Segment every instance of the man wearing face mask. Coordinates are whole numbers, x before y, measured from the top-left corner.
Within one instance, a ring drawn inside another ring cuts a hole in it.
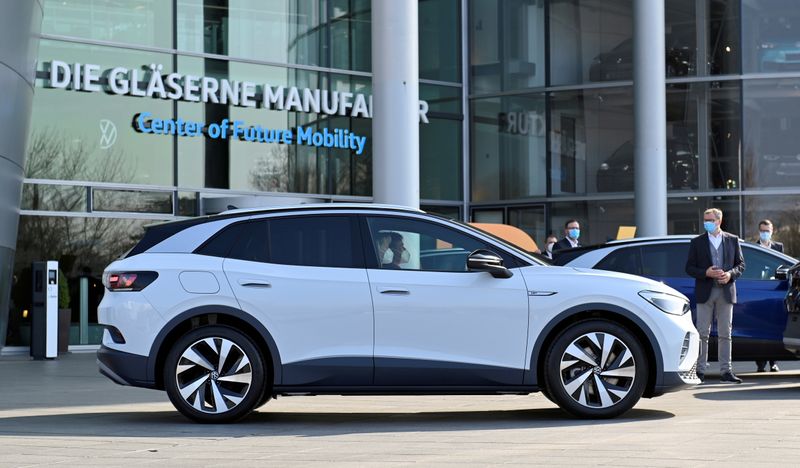
[[[733,373],[731,358],[731,339],[733,307],[737,300],[735,282],[746,269],[738,236],[721,231],[722,211],[713,207],[703,212],[703,225],[706,232],[696,237],[691,241],[685,269],[686,273],[695,279],[695,294],[697,306],[697,321],[696,326],[701,338],[700,351],[697,367],[697,375],[703,382],[708,362],[708,342],[712,320],[716,316],[718,335],[718,359],[721,370],[720,382],[739,383],[743,381]]]
[[[565,223],[565,237],[553,245],[552,251],[556,252],[560,250],[565,250],[581,246],[578,240],[580,236],[580,225],[578,221],[573,218]]]
[[[391,232],[389,245],[382,259],[382,263],[381,268],[388,269],[402,269],[400,265],[408,262],[410,256],[407,250],[405,249],[402,235],[396,232]]]
[[[545,244],[545,249],[542,254],[549,259],[553,259],[553,250],[555,245],[558,241],[557,237],[551,233],[546,239]]]
[[[775,250],[782,253],[784,252],[783,243],[772,241],[773,226],[772,221],[765,219],[759,222],[759,238],[757,242],[762,247]],[[757,369],[758,372],[766,372],[767,365],[768,361],[756,361]],[[779,368],[774,360],[769,360],[769,367],[771,372],[779,372]]]

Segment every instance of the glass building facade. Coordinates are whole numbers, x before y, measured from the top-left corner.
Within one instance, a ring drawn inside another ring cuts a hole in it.
[[[29,344],[30,261],[58,259],[67,285],[63,307],[71,310],[71,344],[93,344],[100,339],[95,310],[104,290],[99,282],[102,269],[137,240],[148,223],[223,211],[228,205],[248,206],[306,201],[371,201],[372,184],[371,120],[360,117],[78,91],[50,87],[48,63],[97,64],[102,71],[120,67],[138,71],[142,87],[146,87],[154,64],[164,76],[169,73],[354,94],[371,95],[371,0],[43,0],[43,16],[6,343],[10,346]],[[464,220],[507,223],[520,227],[541,244],[550,231],[560,235],[566,219],[580,219],[584,244],[614,238],[620,225],[634,225],[633,175],[632,0],[419,0],[419,42],[420,98],[429,104],[428,123],[420,123],[420,184],[423,209]],[[800,150],[795,142],[800,120],[800,7],[792,0],[666,0],[666,37],[664,54],[667,84],[667,170],[669,233],[698,233],[702,210],[713,205],[725,211],[724,229],[750,239],[756,235],[758,219],[771,218],[789,254],[800,255]],[[362,155],[346,149],[147,134],[137,131],[133,118],[144,111],[163,119],[211,122],[238,120],[267,128],[344,129],[368,138]],[[99,83],[109,86],[109,75],[102,74]]]

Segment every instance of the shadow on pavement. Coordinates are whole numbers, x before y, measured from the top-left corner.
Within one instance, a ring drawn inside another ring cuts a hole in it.
[[[776,387],[766,387],[762,386],[750,387],[756,383],[748,384],[748,381],[753,380],[748,378],[744,383],[739,385],[723,384],[718,384],[701,385],[698,389],[719,389],[719,391],[707,391],[694,393],[694,397],[701,400],[722,401],[763,400],[793,400],[800,401],[800,385],[789,387],[784,386]]]
[[[391,413],[276,412],[260,411],[233,425],[203,425],[190,422],[175,411],[83,413],[0,418],[0,435],[42,435],[80,437],[110,436],[115,437],[207,437],[278,436],[292,436],[313,437],[349,434],[524,429],[535,428],[575,426],[597,426],[672,418],[674,414],[663,411],[643,409],[633,409],[620,418],[608,420],[581,420],[571,418],[557,408],[522,410]]]

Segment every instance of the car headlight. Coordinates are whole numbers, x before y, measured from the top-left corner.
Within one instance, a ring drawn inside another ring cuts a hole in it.
[[[681,297],[662,292],[645,290],[638,292],[640,296],[659,309],[666,313],[679,316],[687,313],[690,309],[688,301]]]

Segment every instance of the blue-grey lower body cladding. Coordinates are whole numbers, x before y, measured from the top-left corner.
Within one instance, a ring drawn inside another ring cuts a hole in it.
[[[0,88],[3,94],[0,100],[0,347],[4,346],[7,331],[10,291],[12,283],[13,260],[16,243],[26,146],[34,88],[35,66],[38,54],[38,39],[42,18],[42,8],[39,1],[0,0],[0,51]]]

